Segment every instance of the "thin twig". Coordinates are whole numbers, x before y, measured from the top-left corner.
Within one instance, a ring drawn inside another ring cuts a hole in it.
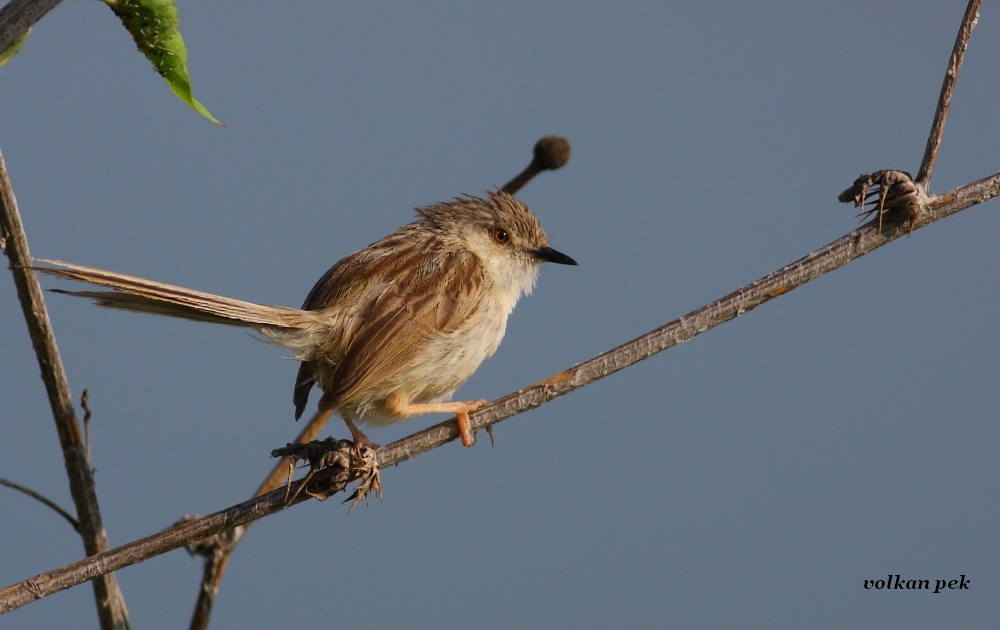
[[[55,511],[70,523],[73,528],[78,532],[80,531],[79,521],[53,501],[42,495],[28,488],[2,478],[0,478],[0,485],[8,487],[21,492],[41,502]]]
[[[247,523],[229,530],[226,534],[222,548],[216,552],[205,556],[202,579],[189,626],[190,630],[205,630],[208,626],[212,608],[229,560],[251,524]],[[262,496],[278,488],[285,478],[289,463],[289,457],[282,457],[255,492],[254,497]],[[316,413],[304,427],[295,440],[296,443],[307,443],[315,440],[333,413],[330,411]]]
[[[956,39],[943,82],[931,129],[920,168],[915,181],[926,191],[929,191],[930,181],[934,165],[943,134],[945,124],[955,84],[971,34],[978,20],[978,12],[982,0],[970,0],[964,16]]]
[[[891,223],[879,235],[876,219],[825,247],[747,286],[624,345],[489,404],[469,416],[473,429],[479,429],[535,407],[651,356],[729,320],[907,234],[903,222]],[[0,590],[0,614],[111,571],[125,567],[280,511],[284,505],[286,490],[277,490],[217,513],[181,524],[164,531]],[[999,173],[928,200],[913,228],[918,229],[964,209],[1000,195],[1000,177]],[[459,437],[456,421],[452,419],[383,447],[377,454],[377,466],[382,469],[405,461]],[[308,493],[301,493],[293,504],[309,499]],[[297,480],[291,494],[296,493]]]
[[[91,462],[91,444],[90,421],[92,416],[92,412],[88,405],[89,395],[89,391],[84,389],[81,396],[81,407],[85,413],[83,421],[85,441],[86,456],[88,463]]]
[[[0,151],[0,229],[5,235],[5,252],[11,263],[11,270],[19,299],[39,365],[53,414],[69,480],[70,490],[76,509],[85,550],[88,556],[108,550],[106,535],[101,519],[92,471],[87,459],[66,376],[62,365],[40,286],[35,274],[30,271],[31,256],[2,154]],[[128,616],[123,598],[113,574],[93,581],[98,613],[102,630],[129,628]]]
[[[17,38],[27,32],[39,19],[58,5],[62,0],[12,0],[0,9],[0,51],[6,50]]]

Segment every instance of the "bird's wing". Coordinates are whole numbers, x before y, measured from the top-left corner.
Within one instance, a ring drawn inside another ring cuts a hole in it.
[[[392,255],[398,251],[408,252],[414,249],[403,246],[414,239],[399,238],[408,227],[404,226],[389,236],[343,258],[325,272],[315,283],[302,305],[303,311],[317,311],[329,308],[353,311],[366,301],[374,301],[386,287],[381,278],[393,277],[406,256]],[[296,420],[301,417],[307,405],[310,392],[317,379],[318,366],[316,359],[301,362],[293,391],[293,399]],[[359,323],[353,318],[343,318],[343,338],[351,338],[357,331]],[[341,359],[340,355],[323,357],[335,365]]]
[[[470,252],[444,254],[424,251],[416,254],[398,266],[395,276],[373,301],[336,367],[330,390],[324,393],[336,406],[390,378],[412,363],[426,344],[436,336],[454,331],[478,309],[484,285],[484,275],[481,260]]]

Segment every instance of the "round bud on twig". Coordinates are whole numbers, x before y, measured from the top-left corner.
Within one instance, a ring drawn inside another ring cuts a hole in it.
[[[538,166],[539,170],[554,170],[562,167],[569,161],[571,149],[568,140],[562,136],[550,135],[542,138],[534,145],[534,157],[533,162]]]
[[[565,137],[550,135],[542,138],[535,144],[531,163],[519,174],[500,189],[512,195],[519,190],[536,175],[546,170],[553,170],[563,167],[569,160],[571,151],[569,142]]]

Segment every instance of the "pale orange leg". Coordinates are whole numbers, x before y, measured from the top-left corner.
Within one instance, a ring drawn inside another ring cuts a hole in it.
[[[365,446],[376,450],[381,447],[369,439],[354,423],[347,413],[341,407],[338,411],[345,423],[352,436],[352,440],[357,447]],[[325,412],[334,410],[333,404],[324,393],[320,400],[318,405],[319,411]]]
[[[469,413],[474,411],[487,404],[487,400],[481,399],[477,401],[465,401],[438,403],[407,403],[391,410],[401,415],[409,415],[427,413],[455,413],[462,444],[467,447],[471,447],[475,442],[475,438],[471,431]]]
[[[339,412],[351,434],[355,446],[359,448],[363,446],[376,450],[380,448],[380,446],[369,439],[354,423],[348,414],[342,409]]]

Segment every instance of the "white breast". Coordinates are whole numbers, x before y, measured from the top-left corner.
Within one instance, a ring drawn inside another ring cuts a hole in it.
[[[538,265],[513,265],[508,269],[490,269],[494,272],[501,271],[502,275],[492,274],[484,289],[482,302],[474,315],[470,317],[458,328],[451,333],[439,335],[426,346],[421,354],[421,359],[386,383],[388,391],[397,386],[407,391],[411,403],[443,402],[450,399],[456,389],[473,374],[484,360],[496,352],[505,334],[507,319],[521,296],[531,291],[538,274]],[[404,419],[387,412],[381,402],[371,401],[354,409],[355,417],[367,424],[384,425]]]

